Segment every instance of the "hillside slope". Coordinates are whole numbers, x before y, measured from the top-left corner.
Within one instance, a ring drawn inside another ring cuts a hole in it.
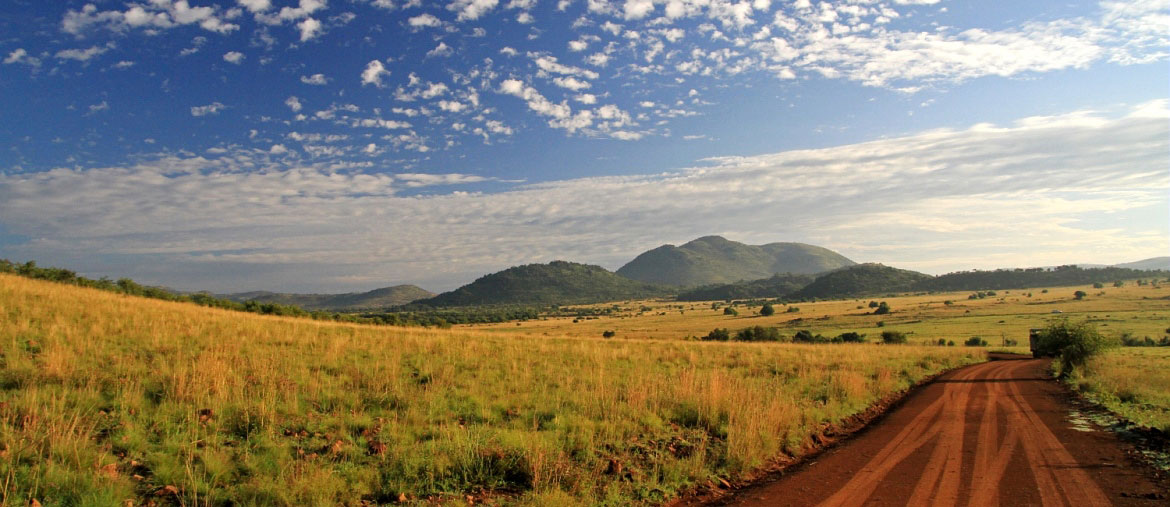
[[[934,278],[929,275],[917,272],[895,268],[874,263],[866,263],[845,268],[819,276],[812,283],[788,297],[795,298],[814,298],[823,299],[830,298],[853,297],[874,294],[906,291],[916,284]]]
[[[399,285],[358,293],[332,294],[313,294],[279,293],[264,291],[259,291],[229,294],[222,297],[239,302],[253,301],[297,306],[309,310],[352,310],[386,308],[406,304],[421,299],[432,297],[436,294],[413,285]]]
[[[770,278],[725,284],[720,284],[704,286],[682,292],[676,297],[680,301],[705,301],[735,299],[750,299],[784,297],[797,291],[811,283],[815,279],[811,274],[775,274]]]
[[[629,299],[661,296],[669,292],[668,288],[653,284],[635,281],[617,275],[599,266],[562,261],[554,261],[547,264],[532,264],[514,267],[482,277],[467,285],[431,298],[418,301],[414,304],[438,307],[515,304],[582,304]]]
[[[1133,262],[1117,264],[1112,267],[1141,270],[1170,270],[1170,256],[1165,256],[1163,257],[1156,257]]]
[[[748,245],[716,236],[706,236],[691,241],[681,246],[665,245],[645,252],[617,270],[617,274],[638,281],[688,287],[763,279],[778,273],[813,274],[853,265],[853,261],[825,248],[799,243],[774,243],[763,245]]]

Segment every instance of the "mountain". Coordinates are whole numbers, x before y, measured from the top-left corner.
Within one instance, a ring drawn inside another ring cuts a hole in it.
[[[1120,280],[1128,280],[1167,276],[1167,271],[1151,271],[1117,267],[1086,268],[1076,265],[1066,265],[1052,268],[1032,268],[1000,269],[992,271],[966,271],[945,274],[915,283],[909,290],[922,291],[998,290],[1082,285],[1094,283],[1110,283]]]
[[[705,236],[677,247],[669,244],[645,252],[617,270],[617,274],[638,281],[688,287],[763,279],[778,273],[814,274],[853,265],[853,261],[825,248],[799,243],[774,243],[756,246],[731,241],[719,236]]]
[[[621,277],[599,266],[562,261],[554,261],[547,264],[532,264],[514,267],[492,274],[486,275],[463,287],[414,303],[436,307],[515,304],[582,304],[661,296],[670,292],[670,288]]]
[[[708,285],[681,292],[676,298],[680,301],[704,301],[738,299],[750,299],[784,297],[797,291],[814,281],[814,276],[805,274],[794,274],[787,273],[774,275],[769,278],[725,284]]]
[[[824,274],[816,278],[811,284],[787,297],[792,298],[813,298],[824,299],[829,298],[852,297],[874,294],[904,291],[918,283],[935,278],[927,274],[890,267],[874,263],[865,263],[844,268]]]
[[[1133,262],[1114,265],[1113,267],[1143,270],[1170,270],[1170,256],[1164,257],[1157,257]]]
[[[385,308],[402,305],[421,299],[432,297],[436,294],[413,285],[398,285],[360,293],[330,294],[309,294],[279,293],[264,291],[256,291],[224,295],[220,297],[239,302],[253,301],[297,306],[307,310],[360,310]]]

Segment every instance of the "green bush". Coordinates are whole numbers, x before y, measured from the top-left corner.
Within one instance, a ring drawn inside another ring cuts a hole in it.
[[[866,341],[865,334],[860,334],[856,332],[846,332],[838,335],[837,339],[841,342],[846,343],[863,343]]]
[[[737,332],[734,338],[737,341],[782,341],[783,339],[778,329],[774,327],[754,326],[748,328],[742,329]]]
[[[904,333],[896,331],[883,331],[881,334],[882,342],[888,344],[904,344],[908,342],[907,337]]]
[[[737,316],[738,312],[733,308],[729,306],[724,308],[723,314],[726,315]]]
[[[761,308],[760,312],[759,312],[761,316],[771,316],[775,314],[775,310],[771,303],[765,303]]]
[[[984,347],[988,346],[988,342],[980,337],[978,336],[973,336],[964,342],[964,346],[975,347]]]
[[[709,333],[705,336],[700,339],[706,341],[726,341],[730,340],[730,331],[726,328],[716,328]]]
[[[878,306],[874,311],[873,314],[878,315],[889,314],[891,310],[888,304],[883,301]]]
[[[1066,378],[1078,369],[1082,369],[1090,358],[1106,350],[1112,343],[1099,333],[1095,326],[1087,322],[1071,323],[1065,318],[1048,326],[1040,331],[1037,342],[1037,352],[1041,355],[1053,355],[1058,357],[1060,368],[1060,378]]]

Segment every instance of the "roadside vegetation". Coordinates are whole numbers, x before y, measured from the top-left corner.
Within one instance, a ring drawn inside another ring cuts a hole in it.
[[[1084,371],[1071,377],[1068,383],[1080,392],[1117,414],[1139,425],[1159,429],[1170,434],[1170,347],[1121,347],[1112,349],[1089,361]]]
[[[57,284],[0,274],[0,472],[4,504],[103,505],[144,502],[327,505],[443,499],[465,502],[467,495],[531,504],[622,504],[663,501],[688,488],[739,477],[775,458],[806,452],[815,433],[941,370],[981,360],[982,354],[960,348],[864,345],[843,346],[638,340],[553,338],[456,330],[378,327],[247,314]]]

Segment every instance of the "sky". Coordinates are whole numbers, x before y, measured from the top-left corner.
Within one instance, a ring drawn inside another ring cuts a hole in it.
[[[563,259],[617,268],[644,250],[713,234],[752,244],[792,240],[831,248],[851,259],[928,272],[1085,263],[1111,264],[1170,254],[1170,1],[722,0],[146,0],[69,1],[7,0],[0,9],[0,257],[187,290],[345,292],[409,283],[440,292],[514,265]]]

